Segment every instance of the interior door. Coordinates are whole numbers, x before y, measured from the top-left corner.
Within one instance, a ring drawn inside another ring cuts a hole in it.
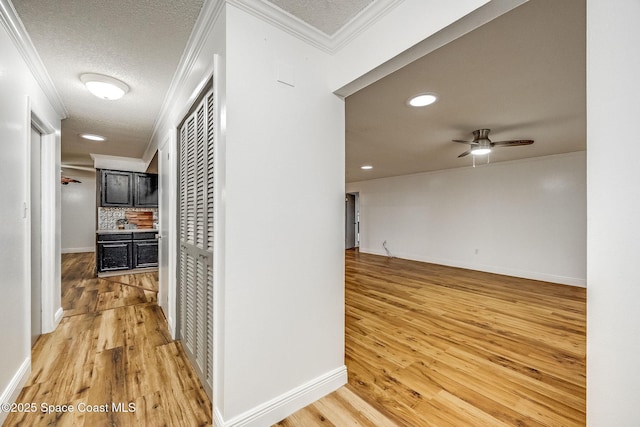
[[[214,138],[215,134],[214,93],[209,85],[179,128],[179,162],[178,174],[179,210],[178,228],[179,232],[178,253],[178,285],[177,296],[178,308],[177,312],[178,320],[177,331],[187,355],[192,362],[205,389],[211,397],[213,380],[213,243],[214,195]]]
[[[159,223],[157,236],[159,240],[158,245],[159,256],[158,260],[159,268],[159,304],[167,315],[173,322],[172,314],[172,310],[169,310],[168,303],[169,275],[169,240],[167,236],[170,222],[169,215],[171,208],[170,200],[171,180],[170,147],[168,141],[158,150],[159,174],[158,199]]]
[[[30,161],[31,173],[30,177],[31,183],[30,193],[31,217],[31,344],[33,345],[42,332],[42,235],[41,190],[41,134],[35,129],[31,128]]]

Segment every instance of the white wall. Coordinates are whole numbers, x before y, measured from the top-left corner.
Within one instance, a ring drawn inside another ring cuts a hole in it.
[[[61,227],[62,253],[83,252],[95,252],[96,212],[96,181],[94,172],[81,172],[65,169],[64,176],[78,180],[81,183],[71,183],[61,186]]]
[[[584,152],[574,153],[427,173],[366,181],[348,184],[347,192],[360,192],[360,251],[384,255],[383,242],[387,240],[387,245],[393,256],[534,279],[581,286],[586,285],[586,156]]]
[[[258,415],[266,403],[271,411],[257,425],[271,424],[346,382],[344,362],[343,206],[344,194],[344,102],[329,91],[327,79],[331,56],[232,6],[227,6],[227,88],[225,296],[225,397],[223,415],[231,424],[245,422]],[[277,81],[278,76],[287,80],[292,86]]]
[[[0,179],[3,184],[0,188],[0,243],[0,321],[3,327],[0,331],[0,340],[2,347],[0,354],[0,404],[15,398],[28,374],[30,359],[30,259],[29,253],[30,231],[29,211],[25,209],[25,204],[29,199],[29,159],[28,144],[30,139],[31,113],[38,117],[40,124],[48,126],[52,134],[43,136],[43,158],[53,162],[43,166],[43,210],[43,255],[48,257],[43,267],[43,281],[43,299],[50,305],[59,304],[59,282],[59,260],[59,231],[56,227],[56,211],[59,207],[59,190],[51,178],[59,169],[60,145],[60,118],[34,78],[8,32],[9,25],[5,19],[6,2],[2,1],[0,5],[0,50],[2,58],[0,65],[0,141],[2,152],[0,159]],[[43,330],[48,331],[54,322],[52,307],[47,306],[43,313]],[[7,415],[0,411],[0,422]]]
[[[640,108],[638,104],[640,89],[640,57],[637,53],[640,42],[640,31],[637,22],[640,17],[640,3],[636,0],[623,0],[612,2],[601,0],[587,0],[587,52],[588,244],[587,344],[587,424],[591,426],[623,426],[640,425],[638,406],[640,398],[640,311],[637,306],[640,299],[640,270],[638,266],[640,250],[640,235],[638,224],[640,216],[640,162],[636,153],[638,145],[636,135]]]

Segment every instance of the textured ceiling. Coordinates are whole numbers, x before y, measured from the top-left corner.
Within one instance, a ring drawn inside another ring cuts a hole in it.
[[[535,139],[531,146],[497,148],[491,154],[491,163],[495,162],[586,150],[586,48],[585,35],[586,8],[584,0],[530,0],[530,1],[348,97],[346,101],[346,176],[347,182],[466,166],[472,165],[472,156],[457,158],[469,146],[451,142],[452,139],[471,140],[473,129],[492,128],[490,138],[494,141],[513,139]],[[412,95],[428,91],[436,92],[440,97],[439,101],[429,107],[413,108],[406,106],[405,101]],[[367,172],[359,169],[365,163],[375,167]]]
[[[375,0],[267,0],[271,3],[300,19],[330,36],[334,34],[360,12]]]
[[[62,122],[62,163],[91,166],[92,161],[88,154],[95,153],[141,158],[150,139],[155,121],[204,0],[13,0],[13,3],[69,112],[69,118]],[[119,101],[107,101],[95,97],[88,92],[78,78],[82,73],[95,73],[108,75],[124,81],[132,89]],[[79,133],[93,133],[107,137],[107,143],[92,143],[80,138]]]

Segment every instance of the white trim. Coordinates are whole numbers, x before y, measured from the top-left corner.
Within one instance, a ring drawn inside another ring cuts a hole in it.
[[[54,109],[61,119],[67,118],[69,114],[42,61],[34,46],[30,37],[10,0],[0,0],[0,23],[5,28],[17,49],[20,53],[32,74]]]
[[[3,392],[0,396],[0,404],[13,403],[17,398],[20,392],[26,383],[28,379],[31,369],[31,360],[28,356],[22,363]],[[7,417],[8,413],[4,411],[0,411],[0,426]]]
[[[214,407],[213,410],[213,426],[216,427],[224,427],[224,420],[218,408]]]
[[[176,216],[175,207],[175,175],[174,171],[175,153],[175,129],[172,129],[158,147],[158,158],[159,176],[158,189],[159,193],[158,202],[158,213],[159,217],[158,232],[161,238],[159,242],[159,279],[158,302],[166,316],[171,336],[175,339],[175,328],[173,320],[175,316],[175,288],[176,284],[175,269],[175,220]],[[161,184],[164,176],[168,177],[170,187],[166,188]],[[167,265],[163,267],[162,260],[167,259]],[[161,157],[165,155],[169,156],[166,160]],[[167,212],[163,211],[166,204]],[[163,228],[166,223],[167,229]],[[163,219],[166,214],[166,221]],[[165,166],[169,170],[164,170]]]
[[[212,282],[214,295],[213,322],[213,393],[212,404],[215,412],[218,406],[224,405],[225,351],[226,346],[225,342],[226,288],[225,252],[226,242],[226,139],[226,104],[226,79],[224,57],[216,54],[213,59],[213,82],[215,118],[214,157],[214,208],[213,284]]]
[[[176,326],[173,317],[169,316],[167,318],[167,322],[170,334],[171,334],[172,339],[176,340]]]
[[[60,278],[56,271],[56,262],[60,262],[56,252],[56,184],[60,182],[59,164],[56,160],[57,135],[53,126],[41,118],[37,111],[32,110],[30,99],[28,99],[29,133],[32,125],[41,133],[41,239],[41,274],[42,278],[41,289],[41,333],[51,333],[57,326],[55,315],[57,308],[55,295],[60,292],[59,282]],[[30,245],[31,221],[29,221],[29,251],[28,256],[31,263],[31,254]],[[29,161],[29,185],[28,189],[29,201],[31,197],[30,165]],[[29,158],[30,160],[32,142],[29,135]],[[31,288],[31,278],[27,287]],[[29,277],[30,276],[31,267],[29,263]]]
[[[64,311],[62,307],[59,307],[56,311],[54,316],[54,320],[57,326],[61,320],[64,314]]]
[[[320,376],[292,390],[231,419],[225,423],[217,407],[214,410],[216,426],[225,427],[256,427],[274,424],[300,409],[301,409],[341,387],[347,383],[347,370],[345,365],[341,367]]]
[[[143,155],[142,158],[147,164],[150,163],[158,148],[152,144],[156,139],[155,137],[161,125],[166,119],[174,105],[176,97],[176,93],[184,88],[187,80],[195,66],[198,58],[222,11],[225,1],[221,0],[211,0],[205,2],[192,31],[178,66],[175,72],[169,89],[166,94],[162,105],[153,127],[153,131]]]
[[[230,0],[226,2],[250,14],[323,51],[332,54],[338,51],[365,30],[383,17],[404,0],[378,0],[371,3],[333,34],[329,35],[274,5],[273,3],[260,0]]]
[[[394,257],[404,259],[447,266],[484,272],[509,276],[528,279],[586,288],[587,283],[585,278],[571,277],[510,268],[506,267],[482,264],[459,262],[461,261],[423,256],[400,252],[402,253],[394,253]],[[360,247],[360,252],[374,255],[387,256],[387,254],[380,251]]]
[[[95,252],[95,248],[96,247],[92,246],[91,247],[87,247],[69,248],[63,248],[61,251],[62,254],[76,253],[80,253]]]

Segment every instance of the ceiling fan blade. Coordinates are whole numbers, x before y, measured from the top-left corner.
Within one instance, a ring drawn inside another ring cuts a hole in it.
[[[471,153],[471,149],[468,150],[459,155],[458,158],[459,158],[469,155]]]
[[[473,141],[457,140],[452,140],[452,142],[462,143],[472,145],[477,145],[477,142]]]
[[[530,145],[534,143],[534,141],[532,140],[511,140],[507,141],[502,141],[492,142],[491,145],[494,146],[517,146]]]

